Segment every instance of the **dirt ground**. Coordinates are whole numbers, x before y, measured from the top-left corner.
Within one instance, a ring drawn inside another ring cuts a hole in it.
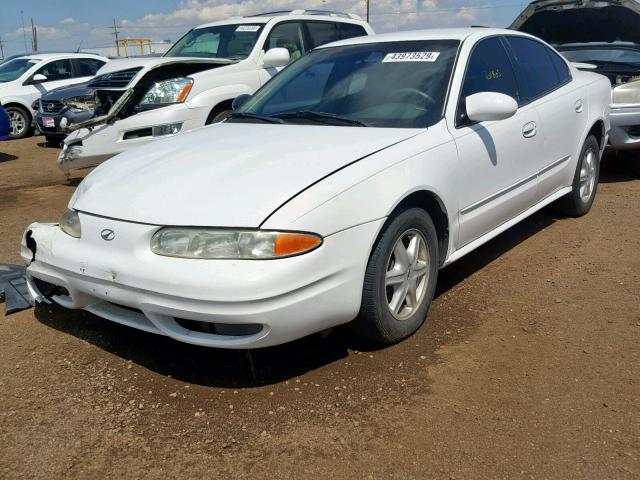
[[[326,338],[312,337],[281,347],[258,351],[252,356],[258,377],[252,377],[246,354],[198,348],[110,323],[87,313],[46,306],[0,318],[0,478],[244,478],[419,479],[640,478],[640,181],[627,171],[626,159],[612,156],[603,163],[602,181],[592,213],[580,219],[559,218],[548,208],[443,271],[428,323],[415,336],[396,346],[379,349],[357,341],[342,327]],[[20,263],[18,252],[21,233],[31,221],[57,221],[79,180],[66,181],[54,165],[58,150],[43,147],[39,138],[0,143],[0,262]]]

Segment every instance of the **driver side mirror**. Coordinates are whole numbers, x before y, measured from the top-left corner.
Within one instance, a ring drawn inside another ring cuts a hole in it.
[[[251,95],[246,94],[242,94],[238,96],[232,101],[232,111],[236,111],[242,107],[247,101],[251,96]]]
[[[45,75],[41,74],[38,73],[33,76],[30,81],[29,84],[37,84],[42,83],[47,81],[48,79]]]
[[[472,122],[497,121],[507,119],[515,115],[518,109],[517,101],[513,98],[507,95],[495,92],[481,92],[469,96],[465,98],[467,116]]]
[[[289,51],[285,48],[270,48],[264,55],[262,63],[265,68],[274,68],[283,67],[289,64],[290,60],[290,56]]]

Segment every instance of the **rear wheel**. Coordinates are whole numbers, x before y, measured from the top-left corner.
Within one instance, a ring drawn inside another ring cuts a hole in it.
[[[22,107],[12,105],[5,108],[10,120],[10,139],[17,139],[26,137],[30,133],[31,127],[31,118],[27,110]]]
[[[426,211],[418,208],[411,208],[396,215],[388,220],[374,247],[366,269],[361,308],[358,318],[352,322],[352,329],[358,334],[368,339],[385,343],[394,343],[412,335],[424,322],[432,300],[437,279],[438,244],[436,230],[430,217]]]
[[[572,191],[556,203],[555,207],[562,214],[573,217],[579,217],[584,215],[589,212],[596,196],[600,170],[600,148],[595,136],[588,136],[584,144],[574,177]]]

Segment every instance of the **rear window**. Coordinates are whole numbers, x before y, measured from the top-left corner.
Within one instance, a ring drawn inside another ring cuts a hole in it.
[[[523,79],[527,88],[527,96],[530,100],[535,99],[556,88],[562,83],[557,72],[547,47],[541,43],[531,39],[522,37],[508,36],[507,40],[511,48],[516,61],[516,67],[520,70]]]
[[[560,83],[564,84],[571,80],[571,76],[569,68],[566,62],[555,52],[549,48],[546,49],[553,63],[559,78]]]

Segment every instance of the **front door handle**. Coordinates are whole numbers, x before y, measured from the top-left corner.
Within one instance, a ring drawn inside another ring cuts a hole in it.
[[[582,113],[583,111],[583,103],[582,99],[580,99],[576,101],[575,105],[575,109],[576,113]]]
[[[522,131],[523,135],[525,138],[529,138],[534,137],[537,133],[537,126],[535,122],[527,122],[523,127]]]

